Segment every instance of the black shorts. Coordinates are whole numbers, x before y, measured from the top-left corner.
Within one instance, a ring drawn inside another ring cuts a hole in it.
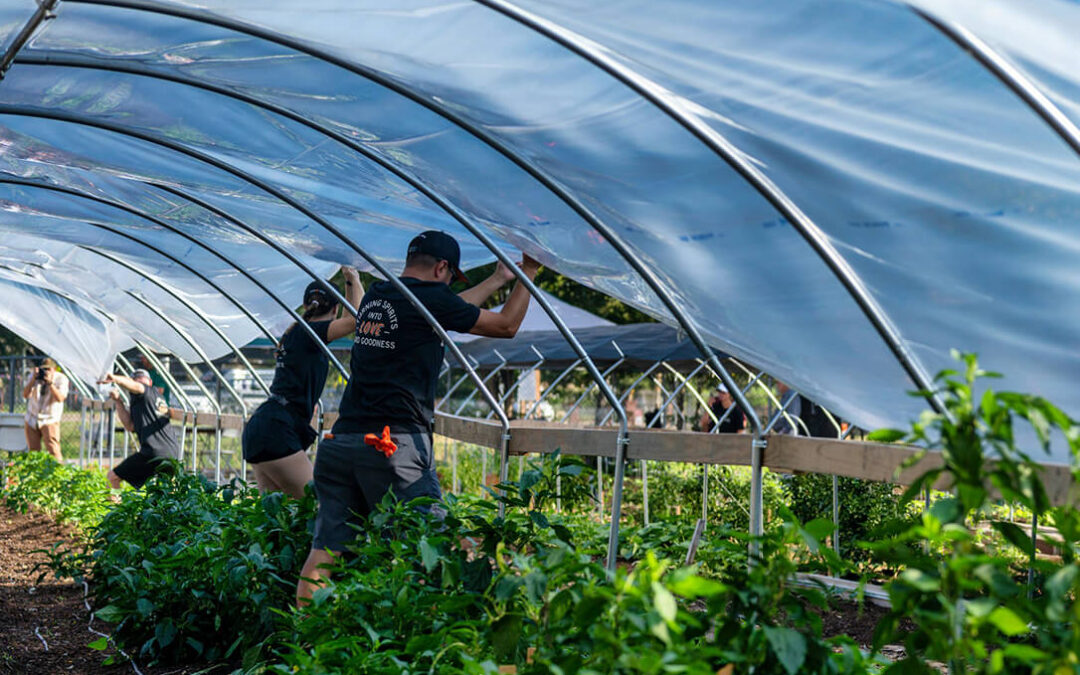
[[[316,433],[306,422],[300,420],[284,406],[275,401],[270,400],[261,404],[245,425],[242,434],[242,447],[244,460],[253,464],[280,459],[307,449],[315,439]]]
[[[390,490],[401,502],[423,497],[441,498],[441,492],[434,465],[431,438],[426,432],[391,432],[391,436],[398,448],[389,458],[371,446],[364,444],[364,434],[339,434],[320,443],[314,467],[314,484],[318,502],[313,548],[339,552],[358,535],[356,529]],[[381,435],[381,430],[370,432]]]
[[[166,460],[167,458],[156,457],[149,453],[139,452],[129,456],[113,469],[114,473],[123,480],[136,488],[142,487],[153,474],[169,469],[171,465]]]

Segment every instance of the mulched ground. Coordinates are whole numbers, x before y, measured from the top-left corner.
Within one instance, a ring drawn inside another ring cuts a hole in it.
[[[52,675],[57,674],[84,675],[117,675],[136,672],[130,663],[105,666],[101,662],[115,650],[99,652],[85,646],[99,637],[89,631],[89,615],[83,603],[83,587],[69,580],[58,582],[50,576],[37,583],[38,573],[33,572],[34,565],[48,559],[43,553],[33,553],[38,549],[47,549],[57,541],[71,541],[71,532],[58,525],[46,515],[36,512],[21,514],[0,504],[0,674]],[[139,671],[145,675],[187,675],[206,669],[206,665],[183,667],[148,668],[139,664]],[[95,619],[93,629],[108,633],[108,625]]]

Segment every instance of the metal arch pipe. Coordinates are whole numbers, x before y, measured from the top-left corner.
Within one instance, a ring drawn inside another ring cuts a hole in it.
[[[521,154],[446,105],[423,95],[402,84],[371,69],[335,56],[328,52],[268,30],[223,17],[204,14],[179,7],[168,7],[149,3],[144,0],[66,0],[71,3],[118,7],[169,16],[215,26],[278,44],[338,67],[375,83],[408,99],[450,122],[476,138],[519,167],[561,200],[606,239],[646,282],[704,355],[711,354],[699,332],[673,300],[657,279],[632,252],[627,249],[611,228],[605,224],[581,201]],[[751,406],[735,398],[756,430],[759,426],[759,421]],[[724,381],[730,389],[735,385]]]
[[[241,101],[282,116],[301,124],[344,145],[390,172],[422,193],[474,235],[524,284],[581,359],[614,410],[619,410],[621,426],[618,442],[622,446],[628,442],[625,413],[576,337],[530,279],[526,277],[473,220],[433,188],[401,167],[346,136],[282,106],[276,105],[225,87],[221,87],[171,73],[161,73],[125,64],[101,64],[69,57],[53,58],[23,57],[19,62],[31,65],[41,65],[75,67],[122,72],[139,76],[151,77],[198,88]],[[214,207],[170,187],[155,183],[150,184],[193,201],[227,219],[275,248],[299,265],[300,261],[276,245],[268,238]],[[336,290],[308,271],[336,295]],[[347,305],[343,298],[337,296],[341,303]]]
[[[746,158],[738,148],[720,133],[703,122],[673,93],[654,81],[615,60],[598,45],[570,30],[520,8],[505,0],[474,0],[556,43],[589,62],[639,95],[689,132],[724,161],[791,223],[843,285],[908,375],[921,391],[933,392],[932,380],[918,359],[905,345],[888,315],[877,303],[854,270],[832,245],[818,226],[777,186]],[[935,393],[926,396],[932,408],[940,414],[947,414],[945,407]]]
[[[493,350],[502,361],[495,367],[482,379],[481,384],[486,387],[487,382],[507,365],[507,360],[497,350]],[[458,416],[471,401],[479,389],[477,389],[469,393],[459,406],[454,410],[453,415]]]
[[[499,398],[499,402],[500,406],[505,406],[508,399],[522,384],[526,379],[540,368],[546,359],[540,351],[536,349],[534,345],[529,346],[538,355],[538,361],[527,368],[516,378],[514,382]],[[490,419],[494,412],[487,414],[486,419]],[[520,457],[523,461],[524,456]]]
[[[217,378],[240,407],[243,417],[247,417],[247,407],[242,397],[231,385],[228,381],[213,364],[211,359],[192,337],[180,326],[173,321],[159,309],[140,295],[129,290],[125,290],[127,294],[138,301],[173,329],[181,339],[193,349]]]
[[[450,396],[461,384],[470,379],[469,375],[466,371],[460,378],[455,381],[435,407],[435,410],[438,411],[445,404],[449,402]],[[474,368],[480,364],[477,362],[473,364]],[[472,359],[471,355],[466,357]]]
[[[1080,156],[1080,128],[1051,100],[1045,95],[1033,81],[990,46],[973,33],[959,24],[941,19],[920,8],[908,3],[909,9],[955,43],[1013,92],[1045,122],[1076,153]]]
[[[706,358],[715,359],[718,371],[730,379],[696,328],[650,269],[581,201],[521,154],[446,105],[423,95],[373,70],[334,56],[327,52],[275,33],[226,18],[207,15],[177,7],[166,7],[149,4],[142,0],[68,0],[88,4],[119,7],[172,16],[216,26],[279,44],[334,65],[378,84],[432,111],[483,142],[527,173],[555,195],[605,238],[608,242],[635,270],[650,287]],[[760,480],[761,456],[765,441],[760,436],[760,421],[749,403],[739,395],[732,393],[750,423],[754,432],[752,459],[758,489],[757,510],[757,527],[751,527],[752,533],[760,534],[761,518]],[[618,522],[616,508],[621,508],[622,471],[625,458],[625,445],[620,445],[616,460],[616,487],[617,499],[613,501],[613,522]],[[725,385],[734,392],[737,385],[725,379]]]
[[[250,281],[291,316],[310,336],[347,380],[348,372],[306,322],[285,302],[249,272],[197,238],[153,216],[118,201],[108,199],[66,187],[10,177],[0,177],[0,184],[9,184],[54,191],[85,199],[113,207],[153,223],[191,242],[225,263]],[[118,228],[90,221],[83,221],[90,225],[110,231],[137,243],[167,258],[202,280],[237,307],[272,343],[277,344],[278,338],[245,306],[218,284],[177,257]],[[19,115],[13,111],[2,114]],[[41,115],[26,114],[33,118]]]
[[[54,9],[60,0],[38,0],[38,7],[16,35],[8,47],[0,58],[0,80],[3,80],[14,61],[18,53],[40,27],[47,21],[55,18]]]
[[[51,120],[104,130],[133,138],[174,151],[225,172],[273,196],[318,224],[358,254],[393,285],[416,309],[467,370],[471,370],[460,351],[429,311],[398,277],[391,274],[381,262],[345,235],[336,227],[307,207],[278,188],[224,161],[176,142],[114,124],[78,115],[50,111],[36,110],[28,107],[5,104],[0,104],[0,114]],[[485,397],[491,405],[495,403],[494,397],[485,389]],[[164,222],[163,227],[169,228],[168,224]],[[506,420],[507,431],[510,426]]]
[[[555,387],[581,364],[581,359],[579,358],[572,363],[557,376],[539,396],[537,400],[523,416],[523,419],[529,419],[547,397],[550,393],[554,391]]]
[[[650,428],[663,413],[667,406],[671,404],[680,391],[685,387],[690,379],[706,367],[706,363],[700,363],[697,367],[692,370],[689,374],[681,379],[676,387],[674,387],[666,400],[662,404],[657,412],[649,421],[646,426]],[[685,414],[680,415],[685,419],[687,419]]]
[[[661,378],[662,374],[652,375],[651,381],[656,384],[660,394],[666,397],[670,395],[672,400],[674,397],[667,389],[664,385]],[[662,417],[667,404],[665,402],[658,410],[651,420],[647,422],[647,426],[654,423]],[[686,417],[683,411],[677,406],[673,406],[673,416],[677,419],[681,419],[686,423]],[[666,402],[671,399],[664,398]]]
[[[199,376],[184,359],[178,357],[177,359],[182,368],[189,378],[203,394],[209,404],[214,410],[214,414],[220,418],[221,412],[220,406],[216,401],[214,396],[206,387],[202,382]],[[192,472],[198,472],[198,410],[192,415]],[[219,439],[215,431],[215,440]]]
[[[489,404],[494,408],[498,407],[496,400],[489,390],[481,384],[479,377],[468,363],[459,349],[428,309],[397,276],[393,275],[379,260],[346,236],[336,227],[282,190],[226,162],[178,143],[117,125],[70,114],[51,111],[36,111],[30,108],[0,104],[0,114],[46,119],[106,130],[148,142],[192,158],[230,174],[268,193],[301,213],[325,229],[358,254],[394,287],[419,313],[475,381]],[[498,415],[503,430],[500,453],[505,471],[510,433],[510,423],[504,412],[500,409]]]
[[[678,380],[685,384],[685,387],[705,410],[707,415],[710,417],[714,424],[719,424],[719,420],[699,391],[690,380],[690,376],[684,377],[678,370],[667,363],[664,363],[664,367]],[[705,362],[699,360],[701,367],[708,367]]]
[[[275,339],[273,335],[258,318],[253,315],[240,303],[217,284],[210,280],[181,259],[156,246],[145,241],[117,227],[93,221],[83,220],[85,224],[116,234],[154,252],[186,270],[209,285],[217,292],[227,299],[251,320],[253,324],[271,339]],[[85,193],[71,188],[3,175],[0,179],[0,183],[57,192],[116,207],[139,217],[146,218],[144,214],[123,204]],[[233,264],[229,263],[231,267],[236,268]]]
[[[252,365],[236,344],[222,331],[195,305],[178,293],[148,273],[129,263],[115,256],[84,245],[78,245],[78,248],[89,251],[125,268],[147,280],[178,301],[185,307],[194,314],[223,341],[234,353],[245,367],[249,371],[256,382],[267,396],[271,394],[270,389],[263,380],[256,372]]]
[[[658,361],[653,364],[640,376],[631,384],[627,388],[618,398],[621,406],[631,393],[640,383],[651,375],[663,362]],[[600,421],[598,426],[604,426],[614,412],[612,408]]]
[[[335,286],[320,276],[308,265],[275,240],[260,232],[255,228],[224,210],[179,188],[155,181],[143,180],[144,184],[169,193],[196,205],[216,215],[232,224],[251,236],[262,242],[280,254],[312,278],[355,318],[357,314],[357,308],[352,307],[349,302],[338,290]]]

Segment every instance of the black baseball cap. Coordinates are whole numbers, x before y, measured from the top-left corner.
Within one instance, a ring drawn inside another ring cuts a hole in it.
[[[303,298],[303,304],[305,305],[309,304],[316,295],[320,295],[324,298],[330,298],[329,294],[324,286],[324,282],[317,281],[313,281],[306,287]]]
[[[445,260],[449,263],[453,278],[457,281],[467,282],[468,278],[463,273],[460,268],[460,248],[456,240],[445,232],[430,230],[417,235],[410,243],[406,255],[421,254],[429,255],[439,260]]]

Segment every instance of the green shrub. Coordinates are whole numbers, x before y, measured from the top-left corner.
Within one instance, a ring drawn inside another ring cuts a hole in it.
[[[840,546],[844,557],[850,561],[864,562],[870,559],[870,552],[857,542],[878,539],[884,534],[907,528],[913,521],[908,509],[902,505],[898,488],[891,484],[842,477],[838,478]],[[821,518],[832,520],[833,489],[831,476],[814,474],[793,475],[782,482],[789,508],[798,520],[805,522]]]
[[[871,438],[890,441],[902,438],[940,452],[944,465],[921,476],[904,495],[909,499],[942,478],[953,495],[937,500],[912,529],[872,547],[905,569],[887,586],[893,608],[877,627],[874,646],[903,641],[908,655],[888,669],[886,673],[936,673],[927,660],[946,662],[953,673],[1075,673],[1080,661],[1080,569],[1076,554],[1080,540],[1080,516],[1074,503],[1052,508],[1040,477],[1041,467],[1016,445],[1015,421],[1026,419],[1044,450],[1055,436],[1067,442],[1074,456],[1073,482],[1080,478],[1075,462],[1080,446],[1080,428],[1066,415],[1041,397],[987,390],[977,402],[972,389],[978,377],[994,375],[980,370],[973,355],[959,356],[965,365],[964,374],[944,370],[936,379],[947,414],[925,413],[909,435],[896,431],[876,432]],[[1003,539],[1029,558],[1039,573],[1031,586],[1011,568],[1009,558],[987,552],[969,524],[991,507],[992,490],[1058,528],[1063,540],[1061,561],[1037,561],[1029,534],[1010,522],[997,520],[991,524]]]
[[[112,506],[110,487],[104,470],[96,469],[87,470],[60,463],[46,452],[28,452],[14,455],[5,468],[2,489],[4,503],[10,508],[25,513],[32,505],[52,515],[60,522],[71,524],[82,531],[91,528],[98,524]]]
[[[263,496],[237,482],[218,487],[200,476],[181,473],[154,476],[141,491],[129,493],[92,533],[87,564],[97,616],[114,624],[113,639],[136,658],[153,663],[231,659],[243,654],[249,662],[258,656],[260,645],[274,633],[277,610],[291,604],[300,568],[309,549],[315,504],[312,494],[298,501],[276,492]]]

